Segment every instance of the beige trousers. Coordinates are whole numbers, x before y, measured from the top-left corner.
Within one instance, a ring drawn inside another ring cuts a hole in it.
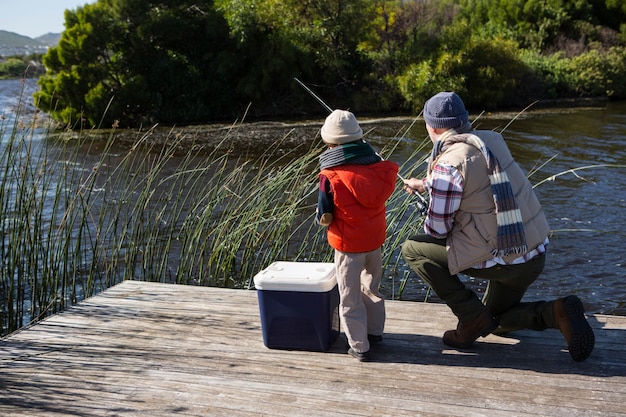
[[[335,250],[335,263],[337,283],[340,296],[340,316],[342,327],[351,348],[358,352],[367,352],[370,348],[367,334],[382,335],[384,330],[385,316],[384,298],[379,291],[379,287],[382,277],[382,260],[381,247],[373,251],[361,253],[348,253]]]

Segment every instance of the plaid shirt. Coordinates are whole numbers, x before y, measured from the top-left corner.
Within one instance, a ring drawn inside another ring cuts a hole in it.
[[[436,164],[433,169],[431,176],[427,179],[424,185],[429,190],[430,200],[427,216],[424,223],[424,229],[427,234],[440,239],[445,238],[452,229],[454,224],[454,217],[456,212],[459,208],[463,194],[463,179],[457,169],[449,165],[440,164]]]
[[[424,222],[424,229],[427,234],[440,239],[446,238],[453,227],[455,214],[460,206],[463,193],[463,178],[456,168],[447,164],[436,164],[433,169],[430,177],[424,181],[424,186],[429,190],[430,200],[427,216]],[[547,237],[545,241],[536,248],[522,256],[515,259],[509,264],[518,264],[526,262],[538,255],[544,253],[549,242]],[[504,265],[507,264],[502,258],[496,257],[473,266],[474,269],[479,269],[488,268],[498,264]]]

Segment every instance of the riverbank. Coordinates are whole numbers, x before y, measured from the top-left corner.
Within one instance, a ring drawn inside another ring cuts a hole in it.
[[[327,114],[306,117],[278,120],[254,120],[229,123],[220,122],[183,126],[166,126],[156,125],[150,128],[132,129],[92,129],[88,133],[102,139],[109,139],[113,134],[117,144],[129,147],[142,140],[152,145],[163,145],[179,140],[181,150],[193,147],[200,147],[210,150],[226,150],[238,152],[257,151],[279,144],[283,146],[301,146],[309,144],[314,140],[320,140],[319,131]],[[600,108],[606,105],[610,100],[601,98],[588,98],[539,101],[521,110],[507,109],[495,112],[470,113],[470,120],[478,125],[485,121],[500,121],[504,123],[536,117],[537,115],[570,113]],[[386,136],[398,137],[413,126],[423,127],[423,118],[419,115],[402,114],[398,115],[356,115],[365,132],[365,137],[376,137],[383,124]],[[76,138],[85,132],[66,132],[62,133]]]

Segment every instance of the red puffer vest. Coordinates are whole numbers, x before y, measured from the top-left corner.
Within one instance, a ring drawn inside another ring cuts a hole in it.
[[[383,161],[368,165],[359,165],[349,164],[322,170],[320,174],[326,176],[330,181],[333,191],[334,209],[332,222],[329,226],[327,232],[329,244],[334,248],[343,252],[368,252],[381,247],[386,238],[386,201],[394,191],[398,165],[391,161]]]

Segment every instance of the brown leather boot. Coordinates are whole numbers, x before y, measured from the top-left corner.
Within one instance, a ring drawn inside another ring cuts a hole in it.
[[[592,328],[588,323],[584,314],[584,307],[580,299],[573,295],[572,295],[553,301],[552,309],[556,325],[563,335],[567,343],[570,354],[574,361],[583,361],[588,358],[593,350],[595,343],[595,337]]]
[[[452,347],[465,349],[471,347],[474,341],[480,336],[485,337],[498,327],[498,323],[487,310],[480,314],[480,315],[473,319],[464,321],[463,322],[459,321],[456,330],[449,330],[444,333],[443,338],[443,342],[447,345]]]

